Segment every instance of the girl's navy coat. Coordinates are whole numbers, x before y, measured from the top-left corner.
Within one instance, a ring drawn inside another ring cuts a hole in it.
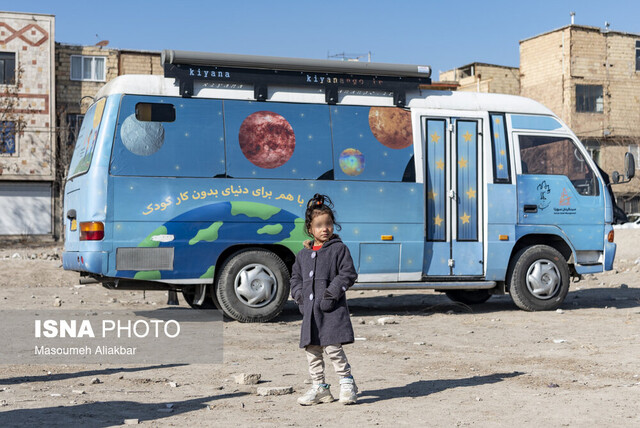
[[[335,233],[318,251],[313,251],[311,245],[313,241],[306,241],[303,248],[298,254],[292,269],[291,284],[291,295],[298,305],[303,315],[300,342],[300,348],[310,345],[318,345],[322,346],[351,343],[355,340],[345,294],[346,290],[354,284],[357,274],[348,248]]]

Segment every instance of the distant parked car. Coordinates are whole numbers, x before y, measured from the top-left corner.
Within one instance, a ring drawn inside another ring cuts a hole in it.
[[[630,221],[628,217],[624,211],[614,203],[613,206],[613,225],[621,225],[626,223]]]
[[[627,222],[622,224],[616,225],[615,226],[616,229],[633,229],[640,228],[640,213],[632,213],[634,214],[630,214],[626,217],[630,220]]]

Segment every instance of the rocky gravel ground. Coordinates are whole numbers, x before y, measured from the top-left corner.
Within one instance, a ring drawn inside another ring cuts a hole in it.
[[[430,291],[349,291],[348,296],[357,341],[346,348],[360,392],[358,404],[344,407],[336,402],[312,407],[300,407],[295,399],[309,387],[304,352],[297,347],[301,316],[291,301],[277,320],[262,325],[224,321],[224,356],[221,364],[164,364],[127,365],[109,364],[24,364],[0,365],[0,426],[114,426],[133,423],[145,426],[419,426],[498,426],[547,427],[640,426],[640,246],[640,230],[617,230],[618,253],[614,271],[588,276],[573,284],[565,302],[558,311],[529,313],[517,309],[508,296],[494,296],[486,303],[471,307],[453,304],[443,295]],[[0,309],[89,309],[94,310],[143,309],[153,312],[167,307],[167,292],[113,291],[95,284],[79,285],[77,274],[61,270],[61,248],[12,246],[0,249]],[[328,381],[337,395],[337,378],[328,364]]]

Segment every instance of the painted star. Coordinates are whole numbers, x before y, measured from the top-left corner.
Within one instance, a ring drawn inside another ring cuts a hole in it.
[[[465,157],[461,157],[460,161],[458,161],[459,167],[462,168],[466,168],[467,166],[468,161],[463,158]]]
[[[468,132],[470,131],[467,131],[463,136],[465,142],[470,142],[473,136],[473,135]]]
[[[496,132],[495,131],[494,136],[496,140],[499,139],[499,134],[500,133]]]
[[[503,164],[499,164],[498,167],[499,170],[503,170],[504,168]]]
[[[439,160],[435,162],[436,164],[436,168],[440,170],[443,170],[444,168],[444,162],[441,160]]]
[[[437,198],[438,193],[432,190],[427,193],[428,199],[435,200],[436,196]]]
[[[477,197],[476,196],[476,191],[470,188],[466,193],[468,195],[469,199]]]
[[[431,141],[437,144],[438,143],[440,138],[442,138],[436,133],[438,132],[433,132],[435,133],[431,134]]]
[[[495,122],[496,124],[500,124],[501,122],[500,118],[495,118]]]
[[[443,218],[440,217],[439,214],[434,218],[435,225],[440,226],[441,226],[442,222],[443,222]]]
[[[503,155],[505,155],[505,151],[503,148],[501,151],[500,149],[500,154]]]
[[[461,218],[463,224],[468,224],[470,219],[470,216],[465,212],[463,216],[460,217],[460,220]]]

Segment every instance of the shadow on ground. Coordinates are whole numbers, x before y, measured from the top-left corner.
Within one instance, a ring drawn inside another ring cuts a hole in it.
[[[103,375],[109,375],[117,373],[138,372],[157,369],[184,366],[188,364],[169,364],[165,365],[156,365],[143,367],[123,368],[110,368],[95,370],[88,370],[77,372],[50,374],[33,376],[24,376],[0,379],[0,385],[11,385],[35,382],[50,382],[85,377]]]
[[[249,394],[244,392],[239,392],[175,402],[141,403],[133,401],[113,401],[86,403],[75,405],[50,407],[31,409],[19,409],[2,412],[2,426],[13,426],[17,427],[34,426],[61,426],[104,427],[124,424],[124,419],[137,419],[141,422],[153,422],[169,417],[206,408],[209,401],[234,398]],[[171,406],[170,410],[167,405]]]
[[[380,316],[400,314],[419,315],[427,316],[436,313],[445,313],[449,311],[456,313],[489,313],[519,310],[512,301],[509,295],[494,295],[487,302],[469,306],[455,303],[443,294],[423,294],[419,292],[412,294],[395,294],[391,291],[381,291],[377,296],[360,297],[356,294],[348,293],[348,303],[352,316]],[[640,307],[640,288],[629,287],[627,288],[596,288],[581,290],[571,290],[560,307],[564,310],[595,309],[615,308],[620,309]],[[289,301],[276,321],[293,321],[302,318],[295,303]]]
[[[412,398],[422,397],[450,389],[462,387],[472,387],[482,385],[498,383],[506,379],[523,375],[525,373],[517,372],[509,373],[498,373],[482,376],[474,376],[469,378],[437,380],[422,380],[399,387],[393,387],[374,390],[366,390],[362,391],[358,400],[358,404],[370,403],[397,398],[403,398],[407,397]]]

